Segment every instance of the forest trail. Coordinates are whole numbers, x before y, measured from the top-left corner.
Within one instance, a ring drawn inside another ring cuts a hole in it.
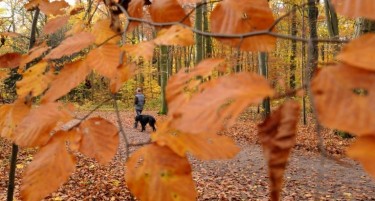
[[[300,149],[294,149],[285,177],[285,183],[282,194],[283,201],[306,200],[354,200],[375,201],[375,181],[370,178],[358,164],[348,159],[342,160],[350,166],[346,167],[338,164],[334,161],[323,158],[317,153]],[[261,147],[255,143],[237,139],[237,144],[241,147],[241,151],[235,158],[228,160],[202,161],[189,157],[192,164],[193,174],[200,201],[238,201],[243,200],[268,201],[268,182],[267,167],[264,160]],[[124,182],[124,172],[125,148],[122,142],[114,159],[109,165],[103,166],[91,159],[78,155],[78,161],[77,170],[65,184],[44,200],[66,200],[70,201],[87,200],[132,200]],[[133,130],[133,112],[121,112],[121,118],[130,143],[138,143],[147,142],[150,137],[151,128],[147,125],[146,132],[140,132],[140,128]],[[1,146],[0,181],[0,200],[4,200],[8,170],[6,160],[10,153],[10,146],[2,142]],[[17,167],[16,198],[19,198],[20,178],[27,164],[31,161],[33,151],[21,150]],[[95,113],[116,123],[115,113],[104,112]],[[163,119],[154,112],[149,112],[149,114],[155,115],[158,119]],[[140,147],[131,147],[131,153]]]

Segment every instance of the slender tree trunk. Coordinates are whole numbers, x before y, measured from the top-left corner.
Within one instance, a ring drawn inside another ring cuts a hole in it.
[[[305,59],[306,51],[306,47],[305,43],[302,43],[301,46],[301,82],[303,87],[305,84],[305,78],[304,80],[305,74],[305,68],[306,70],[305,63],[306,65]],[[303,115],[303,122],[305,126],[307,123],[306,103],[306,95],[303,95],[302,99]],[[302,38],[305,38],[305,9],[302,9],[302,33],[301,31]]]
[[[327,24],[328,32],[331,38],[339,39],[339,23],[338,19],[337,14],[334,9],[333,5],[331,4],[331,0],[324,0],[325,7],[325,11]],[[334,54],[336,54],[339,50],[339,44],[334,44]]]
[[[295,89],[296,85],[296,78],[295,73],[297,64],[296,59],[297,46],[297,42],[296,40],[292,40],[291,43],[291,47],[290,64],[290,70],[289,85],[291,89]],[[291,36],[296,37],[297,35],[297,18],[296,13],[297,5],[295,4],[293,4],[292,8],[294,11],[292,12],[291,19]]]
[[[166,86],[168,78],[168,47],[166,46],[161,46],[160,48],[161,52],[160,67],[161,80],[160,78],[161,84],[161,105],[160,114],[167,114],[168,108],[167,110],[166,93]]]
[[[261,75],[262,75],[266,78],[268,77],[268,73],[267,58],[267,53],[263,52],[262,51],[259,55],[259,71]],[[269,116],[271,112],[270,105],[270,100],[271,99],[267,98],[263,101],[262,107],[263,105],[264,112],[263,114],[264,118]]]
[[[311,45],[310,43],[308,47],[308,52],[309,56],[308,57],[308,61],[307,66],[308,64],[308,69],[306,70],[306,74],[305,79],[311,80],[313,71],[317,68],[318,58],[319,54],[318,53],[318,43],[315,41],[311,41]],[[312,39],[316,39],[318,38],[317,31],[317,25],[318,9],[316,4],[316,0],[309,0],[309,4],[308,9],[309,10],[308,15],[309,24],[310,32],[310,38]],[[304,82],[307,83],[309,82]]]
[[[359,37],[361,35],[372,32],[375,32],[375,21],[370,20],[362,18],[361,18],[357,20],[356,23],[355,37]]]
[[[204,40],[205,51],[204,56],[205,58],[212,57],[212,38],[210,37],[205,37]],[[203,29],[206,33],[207,32],[209,31],[209,27],[208,12],[209,12],[208,8],[209,8],[207,4],[205,4],[201,7],[203,7]],[[207,0],[203,0],[203,3],[207,2],[205,1]]]
[[[204,55],[204,47],[203,36],[197,33],[196,34],[196,51],[195,64],[197,64],[203,59]],[[197,6],[196,13],[195,28],[198,30],[203,30],[203,22],[204,18],[203,11],[203,6],[199,6],[200,4],[201,3],[197,3],[196,6]]]

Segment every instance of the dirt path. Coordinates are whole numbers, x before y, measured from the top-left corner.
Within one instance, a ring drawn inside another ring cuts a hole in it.
[[[350,166],[344,167],[331,160],[325,160],[315,153],[301,149],[294,151],[285,177],[286,179],[282,195],[284,201],[301,200],[354,200],[375,201],[375,182],[353,161],[345,159]],[[268,180],[267,171],[261,149],[258,145],[252,144],[240,140],[241,151],[234,159],[218,161],[201,161],[191,158],[194,179],[199,196],[198,201],[206,201],[229,200],[233,201],[246,200],[268,200]],[[124,182],[124,147],[120,146],[118,153],[110,165],[102,166],[92,160],[79,155],[77,169],[68,182],[45,200],[66,200],[70,201],[83,200],[132,200]],[[122,116],[124,127],[131,143],[148,142],[151,130],[148,126],[146,132],[141,133],[139,129],[132,129],[132,113],[124,112]],[[9,147],[2,146],[1,154],[3,163],[0,163],[0,201],[5,199],[7,172],[8,174],[7,164],[4,159],[9,156]],[[23,164],[17,169],[16,192],[16,198],[19,198],[20,178],[25,166],[31,161],[30,152],[26,150],[21,150],[18,164]],[[98,113],[102,116],[115,122],[114,114]]]

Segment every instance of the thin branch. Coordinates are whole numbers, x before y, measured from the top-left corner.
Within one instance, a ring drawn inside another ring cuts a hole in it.
[[[128,159],[129,155],[129,142],[124,130],[124,128],[122,124],[119,110],[117,102],[117,99],[115,95],[113,95],[112,98],[114,101],[114,106],[117,118],[117,122],[119,127],[120,133],[121,133],[123,137],[125,142],[126,155],[125,162]]]
[[[131,147],[135,147],[142,146],[146,145],[151,144],[151,140],[150,140],[146,142],[136,143],[132,143],[128,144],[130,148]]]

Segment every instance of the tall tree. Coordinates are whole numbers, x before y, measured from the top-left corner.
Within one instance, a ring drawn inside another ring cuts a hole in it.
[[[297,49],[297,42],[294,38],[291,42],[291,46],[290,65],[290,72],[289,85],[291,89],[294,89],[296,86],[296,78],[295,74],[297,63],[296,59]],[[290,28],[291,36],[296,37],[297,35],[297,14],[296,16],[297,5],[293,3],[292,8],[293,11],[291,15],[291,26]]]
[[[318,12],[317,1],[315,0],[308,0],[308,17],[310,32],[310,38],[312,39],[316,39],[318,38],[317,29],[317,22]],[[308,52],[309,56],[308,57],[308,61],[307,66],[308,64],[308,69],[306,69],[306,74],[305,79],[306,79],[310,80],[312,76],[312,72],[316,69],[318,60],[318,44],[316,40],[311,40],[311,42],[308,46]]]

